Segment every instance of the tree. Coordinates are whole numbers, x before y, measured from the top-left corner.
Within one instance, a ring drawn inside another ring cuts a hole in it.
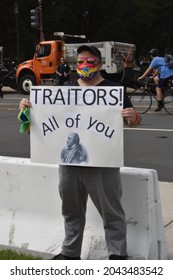
[[[172,13],[173,7],[173,0],[152,0],[148,1],[138,0],[89,0],[84,2],[80,0],[49,0],[51,1],[42,0],[43,14],[43,25],[45,36],[45,40],[49,40],[56,39],[53,34],[56,31],[62,31],[68,34],[82,34],[86,35],[88,40],[93,41],[118,41],[136,44],[137,50],[137,56],[146,54],[151,47],[155,47],[159,48],[162,54],[168,50],[172,52],[173,38],[173,29],[172,31],[173,21]],[[17,2],[19,7],[19,29],[20,47],[21,61],[32,57],[36,45],[40,39],[39,32],[31,27],[30,16],[30,10],[38,6],[38,0],[1,0],[0,5],[0,23],[2,28],[0,30],[0,45],[4,46],[5,55],[12,59],[16,57],[16,24],[14,10],[14,3]]]

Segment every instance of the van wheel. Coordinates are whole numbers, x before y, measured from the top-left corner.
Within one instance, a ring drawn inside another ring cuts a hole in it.
[[[30,91],[30,88],[32,85],[36,85],[36,80],[34,76],[32,75],[26,75],[22,77],[19,82],[19,90],[22,94],[27,95],[29,95]]]

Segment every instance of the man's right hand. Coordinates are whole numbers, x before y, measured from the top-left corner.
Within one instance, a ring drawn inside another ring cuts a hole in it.
[[[137,78],[137,80],[141,80],[145,77],[141,76]]]
[[[31,107],[31,103],[28,99],[24,98],[20,101],[19,106],[19,110],[22,110],[26,108],[27,107]]]

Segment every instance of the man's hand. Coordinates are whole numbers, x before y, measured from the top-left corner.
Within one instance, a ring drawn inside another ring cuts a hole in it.
[[[19,105],[19,109],[22,110],[26,108],[27,107],[31,108],[29,107],[31,107],[31,103],[28,99],[24,98],[20,101]]]
[[[121,114],[128,126],[135,126],[139,124],[141,120],[141,118],[139,114],[134,108],[130,107],[128,108],[126,108],[122,110]]]
[[[142,76],[140,76],[140,78],[139,76],[137,80],[141,80],[145,78]]]

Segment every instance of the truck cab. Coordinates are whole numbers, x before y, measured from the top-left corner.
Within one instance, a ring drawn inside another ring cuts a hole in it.
[[[55,77],[56,68],[59,63],[61,57],[65,55],[65,50],[64,43],[65,42],[61,41],[56,40],[58,41],[45,41],[41,42],[36,46],[36,50],[33,59],[24,62],[19,65],[17,70],[16,75],[19,91],[24,94],[29,94],[30,87],[33,85],[38,85],[43,84],[48,80],[54,79]]]

